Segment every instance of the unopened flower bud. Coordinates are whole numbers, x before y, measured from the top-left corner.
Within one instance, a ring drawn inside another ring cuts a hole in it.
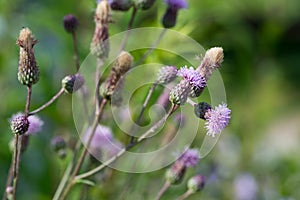
[[[132,6],[133,5],[132,0],[113,0],[109,1],[111,9],[114,10],[121,11],[125,11],[129,10]]]
[[[11,129],[13,133],[18,135],[22,135],[27,132],[27,131],[29,127],[29,122],[27,118],[28,117],[26,117],[22,115],[22,116],[15,117],[15,118],[11,120],[10,125]]]
[[[194,112],[196,116],[204,120],[206,120],[205,115],[207,111],[211,109],[211,107],[208,103],[204,102],[201,102],[195,105],[194,106]]]
[[[157,79],[158,83],[162,84],[166,84],[172,82],[177,76],[177,68],[173,66],[164,66],[166,67],[162,67],[158,72],[157,77],[158,77]]]
[[[68,33],[72,33],[76,31],[77,28],[79,23],[78,22],[77,18],[73,15],[71,14],[67,14],[69,15],[64,16],[63,23],[65,29]]]
[[[82,75],[78,74],[74,74],[76,75],[69,75],[62,79],[62,87],[63,87],[65,92],[70,94],[77,91],[77,90],[81,88],[84,83],[84,79]]]
[[[213,47],[206,51],[205,55],[200,65],[197,69],[198,72],[204,77],[207,82],[209,78],[210,78],[214,70],[215,70],[220,67],[222,62],[223,62],[224,56],[223,49],[220,47]]]
[[[155,1],[156,0],[134,0],[134,2],[137,7],[143,9],[141,10],[146,10],[150,8],[151,8]]]
[[[181,9],[185,8],[187,7],[187,3],[186,0],[165,0],[165,3],[168,4],[168,7],[163,17],[162,22],[163,26],[166,28],[171,28],[175,26],[176,25],[178,10]]]
[[[169,100],[174,104],[178,105],[182,105],[186,102],[189,95],[191,91],[191,87],[188,81],[187,81],[183,79],[174,87],[172,89],[170,93],[170,95]]]
[[[167,170],[166,175],[166,180],[172,184],[178,184],[182,181],[186,171],[186,167],[183,162],[177,161],[172,165],[170,169]]]
[[[66,143],[65,139],[61,136],[56,136],[52,138],[51,141],[51,145],[52,149],[56,152],[58,152],[58,151],[66,148]]]
[[[193,177],[188,180],[187,186],[190,191],[194,193],[201,191],[204,187],[205,186],[205,182],[206,180],[204,176],[200,175],[197,175]]]
[[[33,35],[30,29],[28,28],[23,28],[20,32],[19,37],[16,43],[20,48],[19,62],[18,73],[18,79],[23,85],[30,86],[38,82],[39,78],[39,71],[37,66],[33,48],[34,46],[37,42],[37,40],[35,40]]]

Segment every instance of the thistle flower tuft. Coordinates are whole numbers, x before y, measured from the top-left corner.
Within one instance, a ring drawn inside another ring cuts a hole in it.
[[[186,168],[191,167],[195,167],[198,163],[200,159],[200,155],[198,149],[187,149],[181,156],[178,160],[184,164]]]
[[[173,66],[164,66],[166,67],[162,67],[158,72],[157,77],[158,77],[157,79],[158,83],[162,84],[166,84],[171,82],[176,78],[177,74],[177,68]]]
[[[76,75],[69,75],[62,79],[62,87],[63,87],[65,92],[70,94],[77,91],[77,90],[81,88],[84,83],[84,79],[82,75],[78,74],[74,74]]]
[[[204,88],[206,86],[206,82],[205,80],[193,67],[187,68],[187,66],[185,66],[180,69],[180,71],[179,69],[177,75],[182,77],[186,80],[194,87],[200,88]]]
[[[206,51],[205,55],[200,65],[197,69],[198,72],[204,77],[206,81],[208,81],[212,74],[214,70],[215,70],[220,67],[223,61],[224,57],[223,49],[220,47],[213,47]]]
[[[230,117],[231,111],[224,102],[213,109],[211,109],[206,112],[204,117],[208,120],[207,121],[205,124],[205,128],[208,130],[207,135],[214,137],[222,132],[228,124],[231,117],[231,115]]]
[[[75,32],[77,28],[79,23],[78,22],[77,18],[73,15],[71,14],[67,14],[69,15],[64,16],[63,23],[64,27],[66,31],[66,32],[71,33]]]
[[[41,131],[42,127],[44,123],[39,117],[35,115],[30,115],[32,116],[28,116],[27,118],[29,122],[29,126],[27,131],[26,131],[25,135],[30,135],[35,134]],[[14,120],[15,118],[23,116],[23,113],[20,112],[15,114],[10,118],[10,121]]]
[[[204,176],[202,175],[197,175],[195,176],[194,176],[188,180],[187,185],[187,186],[189,190],[190,191],[194,193],[201,191],[204,188],[206,180]]]
[[[17,40],[16,44],[20,47],[19,62],[18,73],[18,79],[21,84],[28,86],[30,86],[38,82],[39,78],[39,71],[37,66],[33,48],[34,46],[37,42],[37,40],[35,40],[33,35],[30,29],[28,28],[23,28],[20,32],[19,37]]]
[[[29,127],[29,123],[28,118],[23,115],[15,117],[11,120],[10,125],[11,129],[14,134],[21,135],[25,134],[28,130]]]
[[[166,28],[171,28],[175,26],[176,24],[178,12],[179,9],[187,8],[187,4],[186,0],[165,0],[165,2],[168,6],[168,7],[163,17],[162,22],[163,26]]]

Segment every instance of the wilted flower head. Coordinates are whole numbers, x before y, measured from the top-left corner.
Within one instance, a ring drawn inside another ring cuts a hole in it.
[[[228,124],[231,117],[231,115],[230,117],[231,111],[224,102],[213,109],[208,110],[205,114],[205,119],[207,119],[207,121],[205,124],[206,126],[204,127],[208,130],[207,135],[209,135],[213,137],[218,134],[222,132]]]
[[[179,159],[179,161],[181,161],[185,166],[186,167],[195,167],[198,163],[200,159],[200,155],[198,149],[194,149],[196,148],[192,149],[188,149],[183,153]]]
[[[178,72],[177,75],[182,77],[189,82],[192,86],[201,88],[206,86],[206,82],[205,80],[193,67],[187,68],[187,66],[183,66]]]
[[[170,7],[170,8],[178,10],[179,9],[187,8],[187,1],[185,0],[165,0],[165,3],[169,5],[167,6]]]

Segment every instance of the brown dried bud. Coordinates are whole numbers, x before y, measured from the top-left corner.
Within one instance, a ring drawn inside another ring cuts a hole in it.
[[[19,38],[18,39],[16,43],[20,48],[19,62],[18,73],[18,80],[24,85],[30,86],[38,82],[39,78],[39,71],[36,62],[33,48],[34,46],[37,42],[37,40],[35,40],[33,35],[30,29],[28,28],[23,28],[20,32]]]
[[[113,69],[117,74],[121,76],[122,75],[126,73],[130,68],[131,67],[133,62],[133,58],[130,53],[126,52],[127,51],[122,51],[116,60],[114,64]]]

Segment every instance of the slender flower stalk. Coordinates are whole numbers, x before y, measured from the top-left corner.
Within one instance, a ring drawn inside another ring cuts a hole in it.
[[[185,200],[186,199],[194,193],[190,190],[187,190],[182,196],[178,197],[178,199],[176,200]]]
[[[160,200],[163,195],[167,190],[170,186],[172,184],[168,181],[166,181],[164,185],[159,192],[156,197],[155,200]]]

